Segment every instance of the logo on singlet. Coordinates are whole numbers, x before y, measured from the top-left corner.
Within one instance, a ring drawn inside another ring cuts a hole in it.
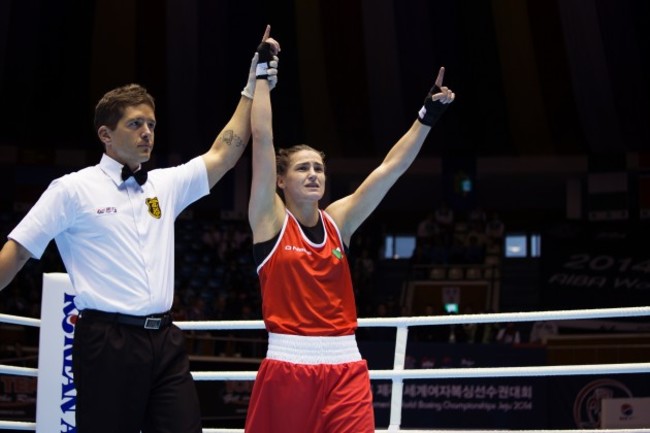
[[[338,246],[337,248],[336,248],[332,250],[332,254],[338,259],[342,259],[343,255]]]
[[[284,247],[285,252],[286,251],[292,251],[305,253],[311,256],[312,252],[303,247],[299,247],[291,245],[288,245]]]

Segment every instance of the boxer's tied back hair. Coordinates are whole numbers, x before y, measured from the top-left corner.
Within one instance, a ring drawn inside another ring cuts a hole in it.
[[[323,164],[325,164],[325,156],[324,152],[315,149],[305,144],[298,144],[300,145],[295,145],[289,148],[282,148],[277,151],[276,158],[276,171],[278,175],[282,175],[286,174],[290,161],[292,155],[300,151],[306,150],[315,152],[320,155],[323,161]]]

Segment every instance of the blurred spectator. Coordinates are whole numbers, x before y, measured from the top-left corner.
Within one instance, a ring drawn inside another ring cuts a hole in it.
[[[478,343],[485,344],[490,344],[495,342],[497,332],[500,329],[496,323],[478,323],[475,335],[475,339]],[[495,312],[491,310],[486,311],[480,311],[479,314],[490,314]]]
[[[12,315],[23,316],[28,316],[29,310],[29,304],[27,300],[24,296],[24,292],[18,284],[13,284],[9,286],[9,290],[4,291],[10,295],[6,297],[4,304],[4,313]]]
[[[185,305],[183,303],[179,294],[175,292],[171,312],[174,321],[187,321],[187,313]]]
[[[432,244],[434,237],[438,232],[438,227],[436,222],[434,213],[430,211],[423,220],[419,222],[416,233],[417,245],[428,246]]]
[[[424,245],[420,244],[416,244],[411,257],[410,257],[409,261],[411,265],[427,265],[432,263],[431,250],[430,248]]]
[[[204,300],[201,295],[195,295],[189,308],[187,312],[187,320],[195,321],[199,321],[206,320],[206,305]]]
[[[455,264],[463,264],[465,261],[466,249],[464,235],[456,235],[452,237],[451,244],[448,249],[448,263]]]
[[[462,326],[462,342],[467,343],[475,343],[477,337],[478,325],[475,323],[464,323]],[[473,308],[470,304],[464,307],[462,314],[467,315],[475,314]]]
[[[361,250],[361,255],[355,259],[352,267],[353,277],[353,285],[357,298],[357,303],[359,306],[364,304],[371,303],[374,284],[375,261],[371,256],[368,249],[365,248]]]
[[[363,249],[360,256],[355,260],[354,269],[356,283],[365,286],[371,286],[375,268],[375,263],[368,250],[367,249]]]
[[[434,238],[432,245],[428,254],[430,258],[430,263],[435,264],[447,264],[449,261],[449,251],[442,236],[439,232]]]
[[[558,327],[555,321],[538,321],[533,324],[530,334],[529,341],[531,343],[546,344],[549,336],[558,335]]]
[[[208,224],[204,229],[201,239],[204,245],[205,245],[209,248],[217,248],[221,241],[221,233],[214,224]]]
[[[470,226],[470,230],[473,229],[479,231],[483,231],[487,220],[487,214],[481,206],[477,206],[469,212],[468,217],[468,222]]]
[[[521,342],[521,338],[519,330],[516,327],[514,323],[510,322],[503,327],[499,330],[496,336],[496,342],[500,344],[517,344]]]
[[[447,206],[446,202],[441,202],[439,207],[435,210],[434,214],[435,218],[435,222],[440,226],[447,228],[452,226],[454,222],[454,213],[452,209]]]
[[[489,220],[486,224],[486,228],[485,232],[488,237],[491,241],[499,241],[503,238],[505,230],[504,224],[499,217],[498,213],[494,212]]]
[[[365,339],[376,341],[395,341],[396,329],[393,327],[368,327],[363,329],[362,334]],[[376,305],[373,317],[382,318],[394,316],[389,307],[386,303],[381,302]]]
[[[413,333],[416,340],[423,342],[449,342],[451,334],[451,327],[448,325],[434,325],[430,326],[419,326],[414,328]],[[424,316],[429,316],[446,315],[447,313],[443,311],[437,314],[432,304],[425,305]]]
[[[480,264],[484,263],[485,259],[485,246],[480,243],[480,239],[477,234],[472,233],[467,236],[467,240],[464,252],[464,263],[471,264]]]
[[[412,316],[411,308],[410,307],[406,305],[402,305],[400,308],[400,312],[399,316],[402,317],[408,317]]]
[[[235,314],[229,309],[226,296],[216,296],[213,300],[210,317],[210,320],[230,320],[234,318]]]
[[[454,213],[452,209],[447,206],[446,202],[441,202],[439,206],[434,213],[434,217],[442,240],[445,246],[449,246],[451,242],[454,228]]]

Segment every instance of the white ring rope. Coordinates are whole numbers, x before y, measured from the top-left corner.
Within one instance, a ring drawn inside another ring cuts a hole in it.
[[[582,375],[650,373],[650,363],[625,363],[623,364],[601,364],[558,366],[503,367],[477,368],[414,369],[405,370],[398,368],[394,370],[370,370],[370,378],[374,380],[391,379],[436,379],[459,378],[510,377]],[[191,372],[196,381],[240,381],[255,380],[257,371],[229,371],[209,372]],[[0,365],[0,374],[37,377],[38,369],[31,368]]]
[[[4,421],[0,421],[0,430],[15,430],[36,431],[36,423],[32,422],[26,422]]]
[[[525,322],[529,321],[570,320],[621,317],[629,317],[650,316],[650,307],[626,307],[618,308],[546,311],[478,314],[459,314],[439,316],[429,316],[382,318],[358,318],[359,327],[393,327],[456,324],[482,323]],[[245,329],[264,329],[262,320],[248,320],[246,321],[187,321],[175,322],[176,325],[185,330],[222,330]]]
[[[40,327],[41,322],[40,319],[37,319],[12,315],[4,314],[0,314],[0,323],[6,323],[20,325],[35,327]]]
[[[399,379],[433,379],[466,378],[505,377],[561,376],[582,375],[617,374],[650,373],[650,363],[625,363],[623,364],[593,364],[587,365],[553,366],[505,367],[462,368],[426,369],[416,369],[374,370],[370,370],[370,378],[374,380]],[[235,381],[254,380],[258,372],[250,371],[233,371],[205,372],[191,372],[196,381]]]
[[[497,313],[481,314],[407,317],[385,318],[362,318],[358,319],[359,326],[364,327],[426,326],[431,325],[482,323],[522,322],[544,320],[571,320],[622,317],[650,316],[650,307],[624,307],[622,308],[612,308],[581,310],[568,310],[525,312]],[[183,321],[175,322],[176,325],[185,330],[237,330],[264,329],[263,320],[242,320],[240,321]],[[40,319],[29,318],[5,314],[0,314],[0,323],[6,323],[36,327],[40,327]]]
[[[584,365],[478,368],[420,369],[404,370],[406,347],[409,327],[454,324],[517,322],[548,320],[570,320],[622,317],[650,316],[650,307],[629,307],[600,309],[478,314],[387,318],[358,318],[359,327],[397,327],[393,370],[373,370],[369,372],[371,379],[389,379],[393,382],[389,429],[376,432],[400,432],[403,380],[418,379],[470,378],[487,377],[557,376],[570,375],[650,373],[650,363],[640,363]],[[264,329],[263,320],[249,320],[247,321],[183,321],[174,323],[184,330],[237,330]],[[191,372],[195,380],[239,380],[255,380],[257,371],[232,371],[230,372]],[[40,320],[4,314],[0,314],[0,322],[28,326],[40,326]],[[37,377],[38,369],[0,365],[0,374],[5,374]],[[0,429],[27,430],[32,431],[36,430],[36,423],[22,422],[0,421]],[[590,433],[594,430],[518,430],[527,433],[540,433],[581,432]],[[243,429],[204,429],[202,433],[243,433]],[[643,432],[650,433],[650,429],[612,429],[598,431],[615,433],[632,432]],[[408,433],[426,433],[443,432],[443,430],[408,430]],[[482,433],[478,430],[466,430],[472,433]],[[498,430],[490,430],[489,433],[498,433]],[[463,430],[452,430],[457,433]]]
[[[36,368],[20,367],[4,365],[0,365],[0,374],[5,374],[12,375],[21,376],[38,377],[38,371]]]
[[[376,430],[376,433],[397,433],[401,432],[406,433],[487,433],[515,433],[519,432],[524,433],[599,433],[649,433],[650,429],[600,429],[596,430],[590,429],[586,430],[582,429],[562,430],[460,430],[457,429],[453,430]],[[36,431],[36,423],[24,422],[0,421],[0,430],[7,429],[15,430]],[[208,428],[203,430],[203,433],[244,433],[244,429],[218,429]]]

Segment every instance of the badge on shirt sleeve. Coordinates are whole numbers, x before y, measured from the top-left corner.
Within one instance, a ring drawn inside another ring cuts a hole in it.
[[[161,217],[161,210],[159,205],[159,201],[157,197],[153,197],[155,198],[148,198],[145,200],[148,208],[149,213],[155,218],[158,219],[162,218]]]

